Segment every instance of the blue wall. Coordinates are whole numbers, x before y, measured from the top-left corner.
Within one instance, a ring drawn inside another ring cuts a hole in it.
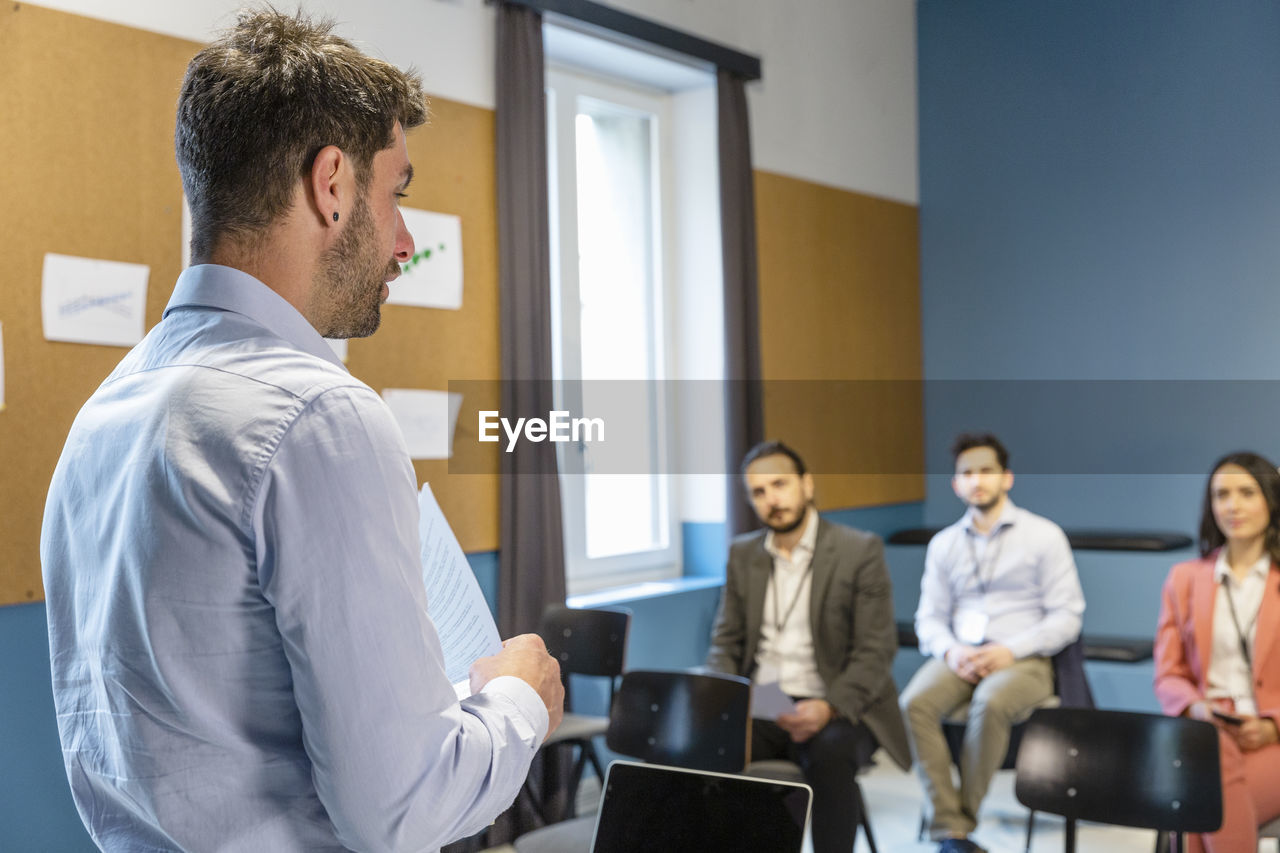
[[[1280,457],[1280,384],[1224,380],[1274,380],[1279,376],[1280,246],[1280,4],[1264,0],[1205,3],[1198,0],[1073,0],[1054,4],[1015,0],[918,0],[922,302],[929,481],[925,515],[930,525],[950,522],[961,510],[947,485],[946,444],[960,428],[983,427],[1005,434],[1013,454],[1014,500],[1069,527],[1195,529],[1205,473],[1217,455],[1242,446]],[[1159,583],[1178,554],[1159,556],[1077,555],[1089,603],[1085,630],[1149,636],[1155,620]],[[1150,667],[1132,673],[1089,672],[1130,706],[1150,701]],[[997,389],[972,380],[1022,380]]]

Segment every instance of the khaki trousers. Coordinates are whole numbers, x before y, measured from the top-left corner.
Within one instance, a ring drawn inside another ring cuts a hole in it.
[[[1037,706],[1053,694],[1052,670],[1048,658],[1030,658],[1019,660],[973,685],[958,676],[941,660],[930,658],[916,673],[899,698],[916,771],[926,795],[926,814],[931,838],[938,840],[953,836],[967,836],[976,828],[978,811],[993,776],[1005,757],[1012,725],[1024,719]],[[966,702],[971,702],[960,759],[960,786],[958,791],[951,775],[951,757],[942,730],[942,721]]]

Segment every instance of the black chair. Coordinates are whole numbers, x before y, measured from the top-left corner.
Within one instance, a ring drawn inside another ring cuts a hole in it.
[[[1094,708],[1095,704],[1084,668],[1085,656],[1085,641],[1082,635],[1050,658],[1053,673],[1054,695],[1027,714],[1028,719],[1034,711],[1044,708]],[[943,720],[942,729],[953,763],[959,766],[969,707],[967,703]],[[1024,720],[1013,724],[1006,753],[1000,769],[1014,771],[1020,744],[1028,721]],[[1028,813],[1024,852],[1030,853],[1035,821],[1035,810]],[[922,812],[918,840],[924,840],[927,822]]]
[[[789,782],[806,783],[803,772],[799,765],[787,760],[771,759],[748,763],[743,775]],[[870,853],[878,853],[878,849],[873,835],[865,802],[860,785],[855,781],[854,794],[859,812],[859,824],[865,835]]]
[[[530,780],[526,780],[524,790],[545,824],[572,816],[578,788],[586,765],[590,763],[599,778],[603,780],[604,772],[593,742],[594,738],[605,734],[609,723],[608,715],[588,715],[571,712],[570,675],[604,678],[608,681],[608,708],[613,706],[617,678],[623,674],[631,613],[624,609],[577,609],[553,605],[544,611],[539,632],[552,656],[559,662],[566,693],[566,712],[560,725],[542,745],[543,750],[575,746],[577,755],[563,790],[538,796]],[[562,806],[554,815],[551,800],[561,800]]]
[[[1177,717],[1118,711],[1058,708],[1036,711],[1026,725],[1016,767],[1015,796],[1027,807],[1066,817],[1065,852],[1075,853],[1077,819],[1174,832],[1175,850],[1184,851],[1182,832],[1214,832],[1222,823],[1222,798],[1217,729],[1209,723]]]
[[[699,770],[733,773],[741,772],[747,760],[749,737],[750,682],[744,678],[723,674],[634,670],[624,674],[611,713],[605,741],[610,750],[644,761]],[[588,853],[595,817],[587,816],[546,826],[515,839],[516,853]]]

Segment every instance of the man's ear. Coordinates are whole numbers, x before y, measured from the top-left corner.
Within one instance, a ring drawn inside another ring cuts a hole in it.
[[[351,159],[336,145],[330,145],[321,149],[313,160],[309,177],[309,184],[316,214],[325,225],[334,225],[340,222],[345,202],[349,201],[350,186],[353,179]],[[351,205],[346,204],[348,213]]]
[[[1014,475],[1012,471],[1008,469],[1005,469],[1003,477],[1003,489],[1007,492],[1012,488],[1014,481]]]

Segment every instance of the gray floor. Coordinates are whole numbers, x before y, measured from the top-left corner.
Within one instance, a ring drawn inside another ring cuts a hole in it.
[[[935,844],[916,841],[920,810],[920,790],[915,777],[902,772],[886,758],[880,755],[877,767],[862,777],[862,785],[880,853],[933,853]],[[980,825],[973,838],[991,853],[1023,853],[1027,811],[1013,797],[1013,771],[1001,771],[997,775],[984,806]],[[1153,853],[1155,832],[1092,824],[1080,824],[1077,831],[1077,849],[1086,853]],[[1032,853],[1047,853],[1063,850],[1063,823],[1057,817],[1042,814],[1037,816]],[[1260,853],[1280,853],[1274,840],[1265,840],[1259,847]],[[860,833],[854,853],[866,853],[869,849]],[[512,853],[514,848],[508,845],[491,849],[491,853]]]

